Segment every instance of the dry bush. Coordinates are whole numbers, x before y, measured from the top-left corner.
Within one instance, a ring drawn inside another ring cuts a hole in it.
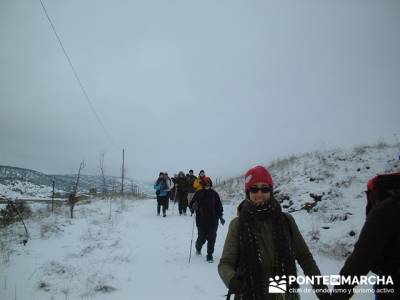
[[[336,242],[331,244],[323,243],[321,244],[319,248],[320,252],[332,257],[343,259],[347,257],[352,252],[354,244],[346,240],[343,241],[339,240]]]
[[[9,246],[9,243],[8,243],[1,238],[0,241],[0,264],[7,264],[10,260],[10,254],[11,256],[12,251]]]
[[[270,164],[268,168],[271,169],[284,169],[288,167],[290,163],[290,159],[288,158],[282,158],[284,159],[279,159],[273,160]]]
[[[21,201],[17,202],[8,203],[5,208],[0,210],[0,225],[5,226],[9,225],[15,222],[19,219],[18,213],[24,218],[30,217],[32,213],[30,207],[24,202]]]
[[[315,225],[314,225],[311,231],[309,231],[308,235],[311,241],[318,241],[320,238],[320,229]]]
[[[44,223],[40,225],[40,236],[42,239],[46,239],[50,237],[51,237],[51,235],[59,233],[64,231],[60,225],[55,222],[47,222],[49,223]]]
[[[359,145],[354,147],[353,151],[356,156],[359,156],[365,154],[367,150],[367,146],[363,145]]]
[[[390,147],[389,146],[382,138],[381,141],[380,139],[376,145],[377,150],[378,149],[382,149]]]

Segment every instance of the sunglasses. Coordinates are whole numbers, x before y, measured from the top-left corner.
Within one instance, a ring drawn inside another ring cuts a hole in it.
[[[249,189],[249,192],[254,193],[258,193],[260,191],[263,193],[268,193],[272,191],[272,188],[270,187],[260,187],[254,186]]]

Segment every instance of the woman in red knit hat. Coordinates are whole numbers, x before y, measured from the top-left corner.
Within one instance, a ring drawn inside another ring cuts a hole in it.
[[[235,294],[235,299],[251,300],[282,299],[288,300],[299,299],[299,295],[296,291],[297,285],[287,286],[287,276],[297,276],[296,260],[306,275],[311,276],[321,274],[293,218],[290,214],[282,212],[280,204],[273,196],[273,180],[267,169],[261,166],[256,166],[245,173],[245,185],[246,199],[239,204],[238,211],[238,216],[231,221],[225,242],[222,256],[218,266],[219,274],[229,290],[228,295]],[[327,286],[315,284],[314,288],[325,291],[316,293],[319,299],[326,299],[330,297]],[[277,289],[281,291],[276,293]]]

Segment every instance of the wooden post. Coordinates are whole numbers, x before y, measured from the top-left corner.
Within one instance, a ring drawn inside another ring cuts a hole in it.
[[[122,179],[121,190],[121,194],[123,194],[124,190],[124,150],[123,148],[122,157]]]
[[[52,187],[52,214],[54,210],[54,195],[55,185],[55,181],[53,178]]]

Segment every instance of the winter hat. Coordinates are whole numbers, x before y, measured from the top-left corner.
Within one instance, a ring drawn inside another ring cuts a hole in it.
[[[208,186],[212,187],[212,181],[210,177],[207,176],[203,178],[202,181],[204,186]]]
[[[376,203],[383,201],[390,196],[392,191],[400,190],[400,172],[395,172],[393,173],[379,174],[368,181],[367,186],[367,201],[366,213],[368,214],[369,212]]]
[[[270,174],[266,168],[262,166],[257,166],[247,171],[245,175],[245,189],[246,193],[255,183],[264,183],[271,187],[272,189],[273,185],[273,181],[272,178]]]

